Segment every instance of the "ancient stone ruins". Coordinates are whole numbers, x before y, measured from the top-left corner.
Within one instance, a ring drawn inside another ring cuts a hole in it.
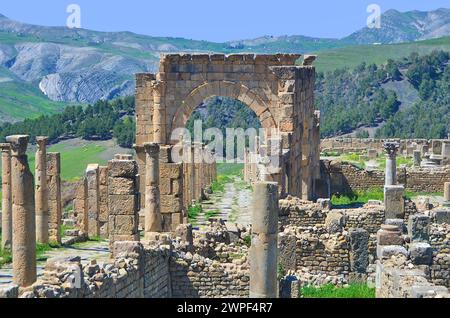
[[[23,135],[11,136],[0,146],[2,154],[2,249],[12,251],[12,266],[0,269],[0,298],[183,298],[212,297],[299,298],[303,286],[365,284],[375,288],[377,297],[437,298],[450,296],[450,140],[399,140],[337,139],[320,141],[320,112],[314,111],[315,56],[306,56],[302,65],[295,65],[300,55],[163,55],[158,74],[136,74],[136,106],[137,118],[136,155],[118,154],[105,165],[89,164],[77,187],[73,201],[73,211],[63,211],[60,153],[47,153],[47,137],[36,137],[35,174],[30,171],[27,154],[30,137]],[[191,225],[187,209],[209,195],[218,173],[214,153],[206,144],[172,136],[173,131],[184,126],[195,108],[210,96],[223,96],[240,100],[255,112],[264,128],[273,132],[256,138],[255,147],[245,149],[243,174],[246,183],[252,186],[251,223],[243,224],[216,217],[209,218],[207,226]],[[333,206],[331,196],[374,188],[383,188],[383,200],[371,200],[358,206]],[[50,258],[42,266],[37,263],[36,245],[49,243],[61,246],[55,257]],[[96,250],[105,254],[88,254],[71,247],[88,240],[94,242]],[[338,154],[358,153],[366,168],[337,158]],[[406,195],[408,191],[434,194],[413,199]],[[413,162],[410,167],[397,165],[399,155]],[[173,153],[181,153],[185,160],[177,161]],[[62,233],[62,224],[75,227]],[[268,167],[270,162],[278,162],[277,168]],[[12,282],[3,281],[9,272]],[[380,158],[386,161],[382,166],[376,164]],[[326,154],[335,152],[335,158]]]

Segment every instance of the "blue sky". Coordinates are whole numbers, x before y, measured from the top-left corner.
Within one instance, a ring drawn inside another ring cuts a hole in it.
[[[51,0],[2,0],[0,4],[0,13],[18,21],[42,25],[65,25],[67,17],[66,8],[72,2],[81,6],[81,23],[83,28],[104,31],[130,31],[146,35],[180,37],[221,42],[225,41],[258,37],[264,35],[304,35],[318,37],[343,37],[364,26],[369,15],[366,11],[368,4],[377,3],[383,12],[389,9],[396,9],[400,11],[419,10],[431,10],[443,7],[450,7],[448,0],[335,0],[251,0],[165,0]]]

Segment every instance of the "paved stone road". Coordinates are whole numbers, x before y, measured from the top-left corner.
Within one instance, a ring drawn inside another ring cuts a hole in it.
[[[219,212],[213,216],[228,221],[244,225],[247,225],[251,223],[250,207],[252,196],[252,191],[240,176],[235,176],[233,183],[229,183],[225,184],[224,192],[214,193],[211,195],[209,200],[202,202],[203,212],[197,218],[197,225],[202,226],[208,224],[207,217],[208,212]]]

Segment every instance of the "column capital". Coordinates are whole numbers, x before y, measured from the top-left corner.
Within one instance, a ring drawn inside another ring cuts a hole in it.
[[[14,135],[6,137],[6,141],[9,142],[11,146],[12,156],[20,156],[25,155],[30,137],[29,135]]]
[[[389,157],[395,157],[400,146],[399,143],[395,142],[387,142],[383,144],[386,152]]]
[[[144,143],[143,147],[144,147],[145,152],[151,156],[158,156],[160,152],[160,145],[156,143]]]
[[[37,136],[36,139],[37,145],[38,143],[39,148],[42,148],[46,146],[49,138],[46,136]]]

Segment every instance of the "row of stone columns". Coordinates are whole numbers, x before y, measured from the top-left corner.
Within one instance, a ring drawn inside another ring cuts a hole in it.
[[[29,167],[26,152],[30,136],[24,135],[14,135],[6,138],[7,143],[0,145],[2,155],[2,249],[11,249],[13,258],[13,278],[15,283],[22,287],[30,286],[36,279],[36,243],[46,244],[50,242],[61,243],[61,192],[60,169],[60,153],[47,153],[46,149],[48,137],[36,137],[37,145],[35,173],[34,178]]]
[[[214,154],[203,145],[200,143],[186,143],[183,147],[183,157],[184,161],[183,166],[183,178],[185,186],[183,191],[184,199],[184,206],[186,209],[191,205],[193,201],[200,201],[207,187],[208,187],[216,180],[217,176],[216,164],[214,158]]]

